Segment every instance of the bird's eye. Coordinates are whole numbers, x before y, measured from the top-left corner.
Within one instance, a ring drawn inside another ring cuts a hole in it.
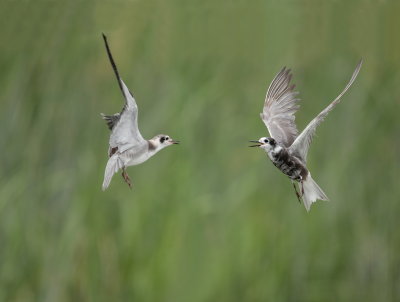
[[[166,137],[165,140],[169,140],[169,137]]]
[[[264,142],[267,143],[268,143],[268,139],[265,139]]]

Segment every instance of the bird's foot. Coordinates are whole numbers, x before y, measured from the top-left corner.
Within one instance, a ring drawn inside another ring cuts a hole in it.
[[[128,174],[127,173],[125,169],[123,169],[122,176],[124,180],[128,185],[130,188],[131,190],[132,188],[132,184]]]

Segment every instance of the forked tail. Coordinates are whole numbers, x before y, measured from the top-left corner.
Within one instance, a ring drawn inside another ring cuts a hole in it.
[[[307,211],[309,211],[310,210],[311,204],[318,200],[329,200],[325,193],[323,191],[318,185],[312,178],[310,172],[302,183],[302,197],[304,205]]]
[[[110,157],[107,163],[105,171],[104,179],[103,183],[102,188],[103,191],[107,189],[109,185],[114,174],[118,172],[118,170],[122,168],[123,166],[123,164],[118,154],[114,154],[114,155]]]

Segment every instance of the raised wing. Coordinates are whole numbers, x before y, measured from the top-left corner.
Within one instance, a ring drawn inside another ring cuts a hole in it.
[[[291,85],[290,83],[292,76],[289,68],[288,70],[285,66],[275,77],[269,87],[266,96],[263,111],[260,115],[267,128],[271,136],[281,144],[288,147],[293,143],[298,133],[295,123],[295,113],[299,108],[298,101],[301,100],[297,98],[298,92],[294,91],[295,85]]]
[[[118,147],[120,152],[122,152],[130,147],[144,142],[145,141],[140,132],[138,126],[138,108],[134,98],[125,84],[119,75],[119,73],[109,48],[106,36],[103,33],[103,37],[108,55],[119,85],[125,99],[125,104],[121,113],[113,116],[112,132],[111,134],[109,143],[112,148]]]
[[[294,155],[301,159],[304,163],[306,162],[308,150],[311,143],[317,127],[324,119],[333,108],[340,102],[341,98],[351,86],[356,78],[359,72],[362,65],[363,60],[361,59],[356,67],[350,80],[342,92],[338,95],[334,101],[330,104],[310,122],[300,135],[296,139],[290,147],[289,152]]]
[[[118,147],[119,151],[122,152],[131,147],[145,142],[138,128],[138,109],[135,101],[133,97],[124,83],[121,79],[122,86],[124,90],[126,96],[126,103],[120,115],[119,120],[115,125],[112,130],[109,143],[111,147]]]

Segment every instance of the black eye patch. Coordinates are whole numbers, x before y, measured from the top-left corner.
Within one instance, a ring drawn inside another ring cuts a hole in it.
[[[161,137],[160,140],[161,144],[162,143],[165,141],[165,137]]]

